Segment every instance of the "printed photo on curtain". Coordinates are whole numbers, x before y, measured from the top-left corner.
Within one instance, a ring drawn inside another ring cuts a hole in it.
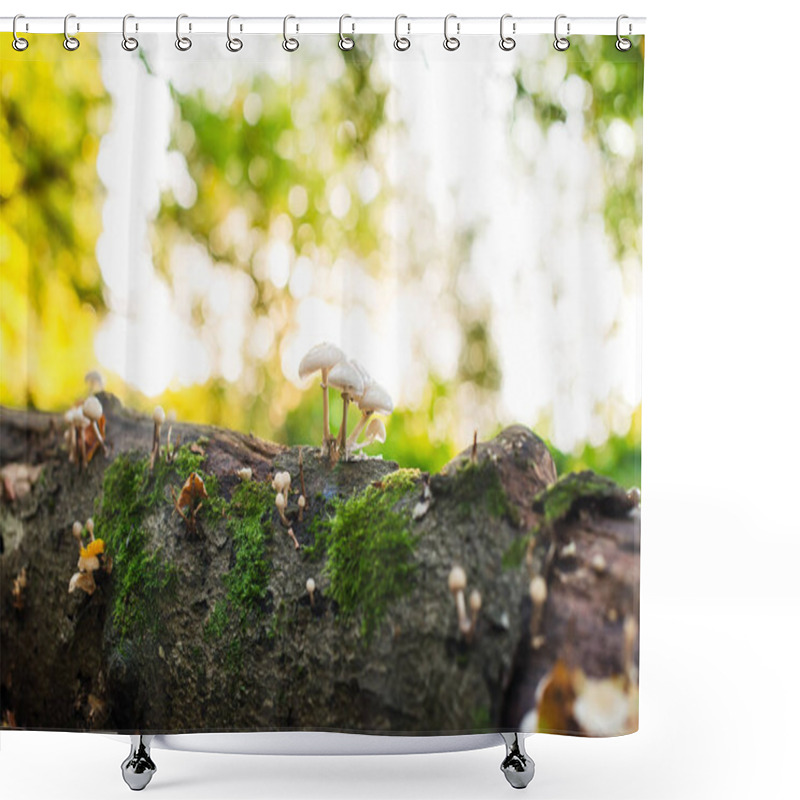
[[[407,49],[388,35],[355,34],[349,50],[334,36],[248,36],[226,48],[225,36],[193,36],[184,50],[172,34],[141,33],[125,48],[118,34],[73,33],[80,46],[67,53],[63,35],[31,35],[24,51],[0,38],[0,417],[2,489],[0,508],[0,708],[4,727],[148,733],[306,731],[423,735],[540,732],[600,737],[632,733],[638,726],[641,397],[640,384],[643,35],[620,50],[610,35],[571,35],[568,49],[554,48],[552,35],[524,36],[502,49],[496,36],[465,37],[447,49],[439,36],[410,36]]]

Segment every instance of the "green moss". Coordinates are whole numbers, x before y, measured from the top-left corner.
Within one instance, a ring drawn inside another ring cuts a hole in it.
[[[159,601],[172,592],[175,571],[173,566],[165,561],[159,548],[153,548],[143,524],[147,514],[161,502],[166,502],[163,497],[164,484],[160,477],[149,470],[149,457],[126,453],[113,460],[104,473],[102,500],[95,520],[97,536],[105,540],[107,551],[113,560],[113,623],[122,638],[138,636],[158,625]]]
[[[263,520],[269,509],[274,507],[275,493],[267,483],[248,481],[237,486],[225,512],[228,530],[233,543],[234,565],[223,579],[227,589],[227,598],[231,608],[237,610],[242,624],[249,613],[257,609],[267,593],[271,571],[271,562],[267,555],[267,547],[272,538],[272,530],[269,520]]]
[[[503,555],[502,561],[504,568],[513,568],[520,565],[530,541],[541,533],[550,530],[559,522],[567,519],[580,507],[592,507],[601,508],[604,513],[617,514],[626,513],[630,506],[625,491],[612,480],[589,471],[563,475],[555,483],[543,490],[534,498],[533,509],[542,516],[542,521],[530,533],[515,540]]]
[[[458,514],[461,519],[468,519],[480,503],[490,516],[498,519],[507,518],[517,525],[519,517],[517,510],[509,501],[504,489],[496,466],[488,460],[476,462],[466,459],[458,467],[449,486],[449,491],[457,503]]]
[[[552,485],[538,494],[534,501],[534,507],[540,507],[546,523],[552,523],[566,518],[578,503],[584,504],[618,500],[625,492],[612,480],[588,471],[577,473],[571,473],[561,477]]]
[[[215,640],[219,640],[230,627],[230,621],[227,600],[224,598],[216,602],[204,626],[204,638],[207,642]]]
[[[216,478],[204,473],[201,468],[205,456],[192,452],[187,444],[177,450],[175,459],[171,464],[162,458],[150,470],[148,454],[123,453],[108,466],[104,475],[102,497],[96,508],[96,534],[105,540],[107,549],[113,560],[113,623],[120,637],[141,637],[149,630],[158,630],[160,610],[173,593],[176,567],[165,560],[161,548],[154,548],[144,524],[147,515],[160,506],[172,508],[171,486],[177,494],[190,472],[196,472],[203,478],[209,497],[201,511],[201,518],[211,522],[224,511],[224,501],[219,495]]]
[[[323,572],[330,580],[329,596],[338,604],[340,618],[345,621],[360,615],[362,636],[369,639],[392,603],[411,589],[414,570],[412,560],[416,539],[411,529],[411,517],[409,509],[397,507],[401,500],[416,491],[419,474],[417,470],[399,470],[386,476],[379,485],[371,486],[349,498],[335,498],[330,505],[331,515],[319,518],[314,526],[315,546],[310,551],[312,556],[328,555]]]

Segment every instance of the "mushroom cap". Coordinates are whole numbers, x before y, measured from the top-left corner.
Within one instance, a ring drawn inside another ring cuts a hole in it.
[[[306,504],[306,500],[304,495],[301,494],[298,499],[297,502],[299,507],[304,508],[305,508]]]
[[[101,391],[104,386],[104,381],[103,377],[99,371],[95,370],[89,370],[85,375],[84,379],[86,384],[95,384],[100,387]]]
[[[346,360],[342,360],[333,367],[328,376],[328,383],[335,388],[339,389],[342,393],[357,397],[362,395],[364,391],[364,382],[362,377],[352,362]]]
[[[291,484],[291,477],[288,471],[281,472],[278,472],[273,476],[272,487],[277,493],[282,493],[289,489]]]
[[[304,379],[318,370],[325,370],[330,369],[340,362],[345,359],[345,354],[340,348],[329,342],[323,342],[311,348],[301,360],[298,370],[300,378]]]
[[[308,578],[306,582],[306,591],[310,594],[314,592],[316,588],[315,580],[312,578]]]
[[[276,496],[275,501],[276,507],[279,509],[285,509],[287,502],[285,497],[280,491]]]
[[[85,428],[90,425],[92,420],[86,415],[81,407],[76,407],[73,411],[73,421],[72,423],[75,427],[80,429]],[[92,400],[96,398],[88,398]]]
[[[358,401],[359,408],[363,411],[368,411],[386,415],[392,414],[393,408],[393,404],[391,396],[380,384],[373,382],[367,386]]]
[[[248,481],[252,479],[252,475],[253,475],[251,467],[244,467],[237,470],[237,475],[240,479],[244,481]]]
[[[82,525],[79,521],[75,521],[72,526],[72,534],[76,539],[80,540],[83,529]]]
[[[67,424],[71,426],[76,425],[76,412],[79,410],[76,408],[69,408],[64,415],[64,419]]]
[[[365,433],[365,439],[369,441],[377,441],[383,444],[386,440],[386,429],[383,421],[379,418],[373,417],[368,424]]]
[[[466,588],[467,582],[467,577],[463,568],[458,565],[454,565],[451,570],[448,577],[448,587],[451,593],[462,591]]]
[[[370,386],[374,384],[374,380],[366,368],[356,359],[350,359],[350,362],[359,374],[361,376],[365,390]]]
[[[530,581],[529,590],[530,597],[534,604],[540,605],[546,601],[547,595],[547,585],[545,580],[542,576],[537,575]]]
[[[161,425],[165,422],[166,418],[166,414],[162,406],[158,405],[153,409],[152,416],[153,420],[156,424]]]
[[[84,403],[82,409],[83,414],[90,420],[96,422],[103,416],[103,410],[102,405],[96,396],[90,396]]]
[[[85,526],[87,532],[92,536],[94,532],[94,523],[93,518],[89,517],[86,521]]]
[[[479,591],[476,589],[470,593],[469,598],[469,606],[472,611],[475,612],[479,611],[482,605],[482,597]]]

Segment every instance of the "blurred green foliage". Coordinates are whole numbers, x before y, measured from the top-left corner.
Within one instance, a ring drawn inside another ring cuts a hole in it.
[[[36,36],[36,46],[19,53],[11,47],[11,34],[0,34],[0,277],[0,399],[7,404],[53,408],[83,389],[84,364],[94,365],[93,340],[98,313],[104,310],[101,276],[95,256],[95,245],[101,229],[100,206],[102,187],[96,176],[96,160],[101,136],[108,124],[110,107],[101,79],[97,51],[91,39],[82,42],[82,47],[65,59],[62,36]]]
[[[158,213],[149,226],[154,265],[170,286],[192,278],[175,270],[174,247],[196,247],[217,266],[247,277],[250,301],[246,313],[248,348],[268,337],[264,351],[245,352],[242,380],[226,381],[216,370],[204,384],[170,386],[159,398],[147,398],[111,375],[110,388],[141,408],[159,402],[185,420],[217,423],[290,443],[321,440],[322,408],[318,391],[301,390],[285,379],[284,351],[294,331],[298,299],[288,279],[276,280],[268,252],[270,242],[284,242],[293,263],[304,258],[314,267],[315,294],[353,292],[354,286],[320,288],[339,259],[354,260],[379,281],[387,258],[387,212],[393,199],[385,169],[385,133],[402,125],[387,117],[388,84],[373,62],[375,39],[363,36],[354,52],[325,51],[325,59],[296,58],[289,73],[264,68],[237,76],[231,95],[222,99],[205,86],[182,90],[170,83],[173,111],[170,151],[181,158],[197,191],[189,200],[169,187],[162,191]],[[110,107],[94,37],[85,35],[80,49],[65,59],[60,36],[37,36],[37,47],[16,54],[6,33],[0,39],[0,311],[0,403],[64,408],[83,392],[83,373],[95,365],[93,338],[106,309],[105,289],[95,256],[103,191],[95,169],[99,143],[108,126]],[[641,124],[643,38],[627,53],[617,53],[609,37],[573,37],[569,51],[549,57],[548,70],[522,65],[516,76],[515,119],[528,115],[544,131],[567,120],[564,86],[570,77],[583,82],[585,134],[603,155],[606,227],[624,274],[641,256],[641,138],[637,133],[632,161],[620,156],[614,134],[621,124],[635,131]],[[389,440],[366,451],[433,472],[471,442],[459,440],[457,387],[468,387],[473,404],[493,401],[502,382],[488,303],[458,301],[458,280],[467,266],[476,231],[462,227],[447,244],[447,280],[439,289],[443,312],[456,320],[461,339],[455,380],[448,382],[430,373],[417,406],[397,408],[388,423]],[[591,467],[627,485],[639,484],[640,426],[636,417],[629,433],[572,454],[555,453],[559,471]],[[414,236],[405,244],[411,266],[398,278],[424,284],[432,255],[425,244],[441,237],[422,181],[411,180],[399,199],[414,212]],[[198,293],[190,314],[198,336],[214,338],[217,322]],[[333,396],[330,416],[335,428],[341,413],[340,398]],[[382,190],[364,194],[366,174]],[[551,67],[563,71],[554,82],[542,77]],[[141,49],[140,69],[153,72]],[[345,199],[333,210],[331,197],[338,192]],[[481,438],[497,432],[483,423]],[[424,355],[425,340],[413,345]]]

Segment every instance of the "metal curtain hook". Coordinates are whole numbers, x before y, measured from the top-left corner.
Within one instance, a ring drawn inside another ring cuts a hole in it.
[[[238,15],[232,15],[228,17],[226,30],[227,34],[226,48],[231,52],[237,52],[241,50],[243,46],[242,40],[238,38],[232,38],[231,33],[231,24],[234,19],[239,19]]]
[[[621,15],[617,18],[616,25],[616,32],[617,40],[615,44],[616,47],[619,51],[624,52],[628,50],[632,47],[632,43],[630,39],[625,38],[621,36],[621,21],[629,19],[626,15]],[[630,36],[632,29],[630,22],[628,25],[628,32]]]
[[[407,15],[401,14],[395,18],[394,32],[395,36],[394,47],[399,51],[405,51],[409,49],[411,45],[410,39],[407,36],[402,38],[399,34],[399,23],[401,19],[407,19]],[[410,34],[410,23],[407,23],[407,33]]]
[[[64,21],[64,40],[63,45],[66,50],[71,51],[77,50],[80,45],[79,40],[68,33],[68,23],[70,19],[76,19],[76,14],[66,14]]]
[[[180,23],[182,19],[188,18],[188,14],[179,14],[176,19],[176,40],[175,45],[178,50],[183,51],[189,50],[192,46],[192,40],[188,37],[181,35],[180,28]]]
[[[344,19],[353,19],[349,14],[343,14],[339,20],[339,40],[338,45],[341,50],[346,51],[352,50],[355,46],[355,42],[353,38],[344,35],[343,28]],[[352,31],[355,32],[355,24],[352,22]]]
[[[559,51],[564,51],[568,49],[571,43],[566,38],[559,36],[558,28],[559,20],[568,18],[565,14],[560,14],[555,17],[554,28],[554,48]],[[570,32],[570,23],[567,21],[567,36]]]
[[[25,19],[24,15],[19,14],[13,17],[12,32],[13,36],[12,47],[19,52],[26,50],[29,45],[28,40],[17,35],[17,23],[19,19]]]
[[[127,31],[127,21],[134,18],[134,15],[130,14],[126,14],[123,18],[122,25],[122,40],[121,45],[123,49],[129,52],[135,51],[138,47],[139,44],[136,38],[128,36]]]
[[[299,43],[298,39],[288,36],[288,26],[289,20],[297,19],[293,15],[288,15],[284,18],[283,27],[283,39],[282,46],[285,51],[290,52],[296,51],[299,47]]]
[[[455,36],[450,36],[448,32],[449,22],[452,19],[457,19],[456,14],[448,14],[444,20],[444,38],[443,45],[445,49],[451,52],[457,50],[460,46],[460,40]],[[459,23],[456,23],[456,32],[458,33],[460,29]]]
[[[500,20],[500,37],[499,46],[502,50],[507,51],[513,50],[516,45],[516,40],[510,36],[506,36],[504,32],[504,27],[506,19],[512,19],[512,14],[503,14]],[[512,32],[516,33],[516,25],[512,21]]]

